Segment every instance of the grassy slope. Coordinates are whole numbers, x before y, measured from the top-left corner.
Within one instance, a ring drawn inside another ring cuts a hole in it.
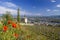
[[[32,39],[30,40],[60,40],[60,33],[59,35],[60,31],[60,27],[54,27],[41,25],[40,26],[34,25],[36,26],[28,26],[25,25],[21,27],[26,29],[24,30],[29,33],[27,34],[30,34]],[[27,40],[27,39],[26,38],[26,40]]]
[[[40,26],[34,25],[34,26],[29,26],[29,25],[21,25],[21,30],[20,31],[21,33],[20,33],[20,37],[18,39],[20,40],[60,40],[60,27],[51,27],[51,26],[44,26],[44,25],[40,25]],[[2,25],[0,25],[0,29],[2,27]],[[1,34],[0,36],[2,36]],[[0,38],[1,38],[1,37]]]

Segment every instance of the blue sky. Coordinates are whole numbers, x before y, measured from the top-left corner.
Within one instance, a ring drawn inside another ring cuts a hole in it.
[[[60,15],[60,0],[0,0],[0,14],[2,14],[6,12],[6,11],[10,11],[12,13],[10,14],[16,15],[17,13],[18,6],[20,9],[20,14],[23,15],[28,15],[32,16],[30,15],[37,16],[47,16],[56,15]]]

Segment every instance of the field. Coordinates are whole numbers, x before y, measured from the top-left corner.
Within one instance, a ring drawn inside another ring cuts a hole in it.
[[[25,24],[22,23],[21,25],[20,19],[18,14],[17,16],[17,20],[15,20],[10,14],[6,14],[2,16],[3,21],[2,19],[0,22],[0,40],[60,40],[60,27],[56,26],[55,27],[50,25],[46,26],[47,25],[41,25],[43,24],[40,25],[35,24],[37,25],[30,24],[32,25],[29,25],[28,23],[28,25],[24,23]],[[19,15],[19,12],[18,13]],[[22,24],[23,24],[23,25],[22,26]]]
[[[0,24],[0,40],[60,40],[60,27],[56,27],[43,25],[20,25],[17,23],[13,23],[11,24],[7,24],[7,26],[2,26],[4,25]]]
[[[60,40],[60,27],[54,27],[42,25],[38,26],[38,25],[31,26],[27,25],[23,25],[22,28],[24,28],[25,31],[28,32],[29,35],[31,36],[29,40]],[[25,40],[28,40],[26,39],[22,38]]]

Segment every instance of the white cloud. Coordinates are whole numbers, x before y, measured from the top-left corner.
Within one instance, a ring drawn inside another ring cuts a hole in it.
[[[60,10],[54,10],[52,11],[56,12],[60,11]]]
[[[56,0],[51,0],[51,2],[56,2]]]
[[[7,10],[8,11],[12,13],[10,14],[17,15],[17,10],[8,8],[6,7],[0,6],[0,14],[5,14]],[[20,14],[23,15],[31,15],[33,14],[24,10],[20,10]]]
[[[51,13],[54,12],[60,12],[60,10],[59,9],[55,9],[51,10],[52,9],[47,9],[46,11]]]
[[[9,7],[16,7],[18,6],[10,2],[6,2],[3,4]]]
[[[0,14],[4,14],[6,11],[10,11],[12,13],[10,14],[16,13],[16,10],[8,8],[1,6],[0,7]]]
[[[17,10],[15,10],[19,7],[13,3],[9,2],[4,2],[0,1],[0,5],[1,3],[0,8],[0,14],[4,14],[6,11],[10,11],[12,15],[13,14],[17,14]],[[25,14],[26,12],[23,10],[24,11],[20,10],[21,15]],[[20,9],[22,9],[21,7]],[[14,10],[14,8],[15,8],[15,9]]]
[[[17,10],[15,10],[19,7],[13,3],[9,2],[4,2],[0,1],[0,5],[1,3],[0,8],[0,14],[4,14],[6,11],[10,11],[12,13],[10,14],[15,14],[16,15],[17,14]],[[21,7],[20,9],[20,14],[22,15],[27,14],[25,15],[30,15],[31,13],[30,12],[26,12],[24,9],[23,11]],[[15,9],[14,10],[14,8],[15,8]]]
[[[48,9],[46,11],[48,12],[52,10]]]
[[[19,7],[15,4],[11,2],[4,2],[0,1],[0,5],[6,7],[12,8],[16,8]]]
[[[55,7],[60,7],[60,4],[59,4]]]
[[[16,15],[17,14],[17,10],[13,8],[18,8],[18,6],[13,3],[9,2],[1,2],[0,0],[0,5],[1,3],[0,8],[0,14],[5,14],[6,11],[12,12],[10,13]],[[28,12],[24,10],[20,10],[20,14],[23,15],[42,15],[40,13],[36,13],[34,14],[30,12]],[[37,8],[35,6],[32,8]],[[22,9],[21,7],[20,9]]]

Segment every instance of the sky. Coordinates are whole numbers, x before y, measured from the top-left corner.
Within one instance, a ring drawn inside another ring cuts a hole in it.
[[[0,14],[5,14],[7,10],[8,11],[11,12],[12,15],[17,15],[17,9],[20,8],[20,15],[24,15],[37,16],[47,16],[56,15],[60,15],[60,0],[0,0]]]

